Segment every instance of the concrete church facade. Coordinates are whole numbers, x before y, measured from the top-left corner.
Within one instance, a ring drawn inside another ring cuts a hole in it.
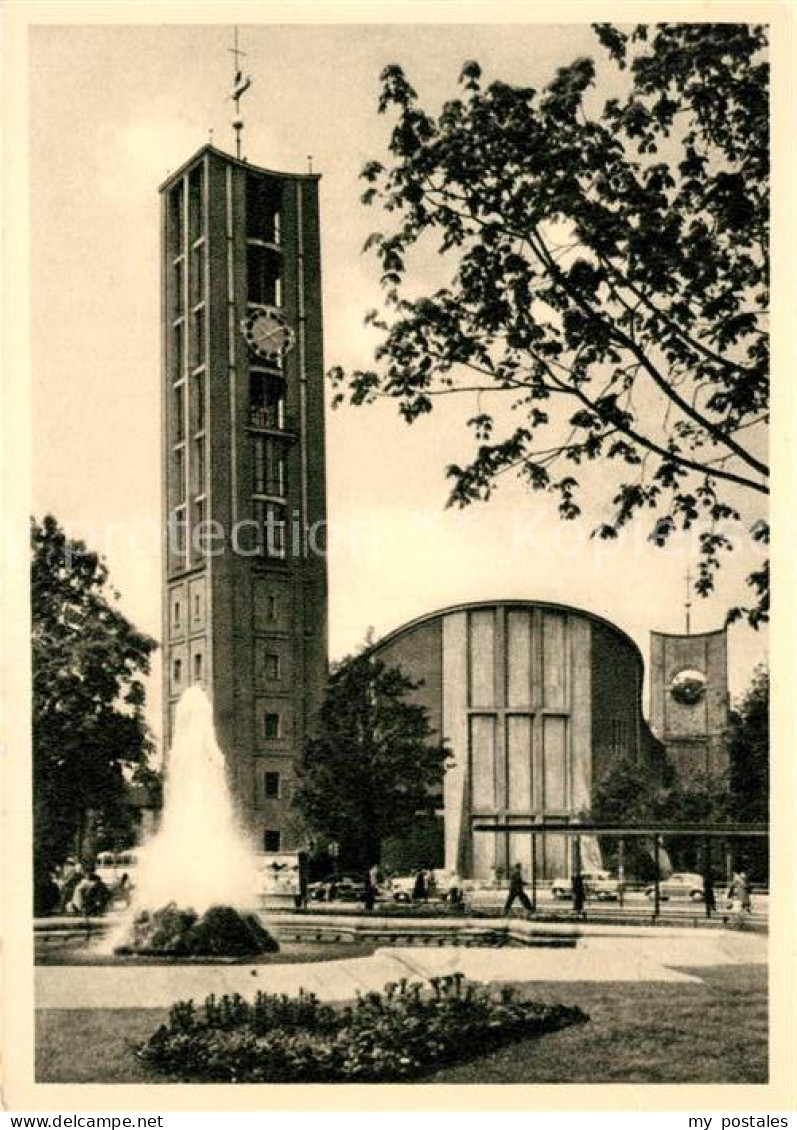
[[[615,626],[593,614],[569,607],[534,601],[498,601],[456,606],[421,618],[395,631],[373,646],[373,656],[391,666],[399,666],[421,686],[414,696],[425,706],[436,733],[448,741],[454,760],[445,776],[442,801],[444,858],[435,862],[462,875],[485,878],[519,860],[528,868],[531,860],[531,835],[472,833],[475,822],[506,826],[541,819],[569,822],[590,807],[593,785],[618,757],[632,757],[646,774],[661,772],[661,749],[644,720],[641,706],[643,662],[636,644]],[[550,834],[541,843],[536,865],[541,878],[567,873],[570,851],[567,837]]]

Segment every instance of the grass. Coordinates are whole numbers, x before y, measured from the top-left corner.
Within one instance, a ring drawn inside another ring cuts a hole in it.
[[[703,984],[665,983],[648,984],[568,983],[522,986],[537,999],[579,1005],[590,1016],[590,1022],[537,1040],[522,1041],[468,1063],[443,1068],[426,1077],[424,1082],[452,1084],[485,1083],[533,1083],[764,1084],[768,1076],[767,973],[765,967],[736,965],[682,970],[700,977]]]
[[[437,1070],[423,1079],[430,1083],[765,1083],[767,1079],[767,975],[764,967],[735,965],[688,970],[701,978],[701,983],[547,983],[518,985],[523,992],[541,1001],[580,1005],[590,1016],[590,1022],[539,1039],[525,1040],[466,1063]],[[175,1081],[146,1070],[132,1054],[133,1045],[144,1040],[167,1016],[166,1010],[134,1009],[130,1010],[40,1010],[37,1014],[36,1078],[40,1082],[161,1083]]]

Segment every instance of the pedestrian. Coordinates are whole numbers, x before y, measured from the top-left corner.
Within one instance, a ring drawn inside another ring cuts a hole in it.
[[[128,873],[124,872],[121,876],[119,881],[113,893],[113,902],[121,902],[124,907],[129,907],[132,897],[132,884]]]
[[[586,891],[582,873],[579,871],[572,876],[571,886],[572,884],[573,906],[574,914],[578,917],[584,917],[585,913],[584,909],[586,896]]]
[[[716,899],[713,878],[710,868],[704,872],[703,879],[703,885],[704,905],[710,914],[716,911]]]
[[[739,910],[740,914],[749,914],[752,910],[751,885],[748,876],[744,870],[737,875],[738,888]]]
[[[363,900],[365,911],[371,911],[374,909],[376,898],[376,889],[372,882],[370,872],[366,874],[363,891]]]
[[[76,887],[72,901],[76,912],[87,917],[98,916],[104,913],[107,907],[110,892],[107,886],[93,868],[88,866],[86,875],[81,880]]]
[[[62,869],[59,881],[60,894],[59,913],[64,914],[69,913],[73,908],[73,900],[76,888],[84,876],[80,865],[72,858],[68,858]]]
[[[532,904],[525,892],[525,886],[522,871],[522,866],[519,862],[514,865],[510,875],[508,896],[504,908],[504,915],[509,915],[511,907],[517,898],[528,913],[532,913],[534,909]]]
[[[412,896],[413,901],[421,901],[426,902],[428,898],[428,890],[425,871],[421,868],[416,875]]]

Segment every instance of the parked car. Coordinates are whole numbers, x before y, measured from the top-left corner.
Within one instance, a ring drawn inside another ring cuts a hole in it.
[[[619,896],[618,881],[612,877],[608,871],[583,871],[582,876],[586,898],[601,901],[611,901],[618,900]],[[569,900],[573,898],[572,883],[572,878],[553,879],[551,890],[553,898],[561,900]]]
[[[330,877],[322,881],[310,884],[308,888],[308,898],[313,901],[327,901],[330,897],[330,892],[334,890],[334,901],[358,901],[363,898],[364,886],[364,880],[350,874],[339,876],[335,878]]]
[[[694,873],[674,873],[659,883],[660,898],[664,900],[672,898],[687,898],[693,901],[702,901],[704,897],[704,887],[702,875]],[[645,894],[650,899],[655,898],[655,885],[650,885],[646,889]]]
[[[414,875],[407,876],[393,876],[390,880],[388,892],[388,897],[397,902],[411,902],[416,880]]]

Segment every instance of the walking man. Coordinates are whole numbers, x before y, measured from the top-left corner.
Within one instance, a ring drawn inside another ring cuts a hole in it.
[[[522,867],[519,862],[514,865],[510,875],[509,890],[504,910],[504,916],[509,915],[511,907],[517,898],[527,913],[533,913],[534,907],[525,892],[525,886],[522,873]]]

